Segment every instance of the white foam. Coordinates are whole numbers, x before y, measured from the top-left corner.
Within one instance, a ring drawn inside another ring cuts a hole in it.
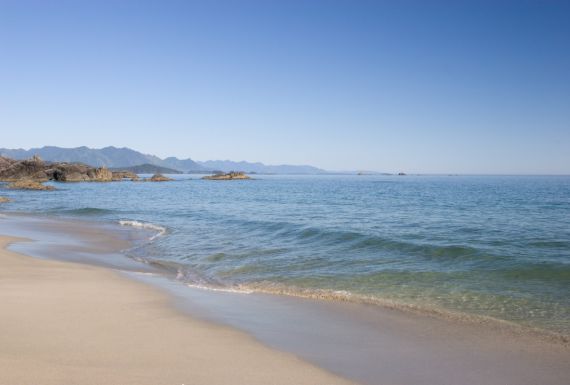
[[[150,272],[144,272],[134,271],[136,272],[131,272],[136,275],[147,276],[158,276],[158,274]]]
[[[236,288],[221,288],[211,287],[203,285],[193,284],[187,284],[187,286],[193,288],[203,290],[218,292],[234,293],[243,294],[252,294],[253,292],[252,290]]]
[[[145,229],[150,230],[155,230],[157,233],[150,238],[150,240],[154,240],[154,239],[163,235],[166,233],[166,228],[165,228],[161,226],[150,223],[141,222],[133,220],[122,220],[118,222],[122,226],[129,226],[137,228]]]

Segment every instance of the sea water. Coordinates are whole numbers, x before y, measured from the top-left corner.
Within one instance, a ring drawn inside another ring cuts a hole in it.
[[[151,233],[149,240],[127,251],[128,256],[165,269],[190,286],[247,293],[256,291],[404,307],[435,312],[489,317],[570,335],[570,176],[280,176],[258,175],[251,181],[208,181],[194,175],[178,175],[176,181],[158,183],[134,182],[54,184],[56,191],[48,192],[2,190],[1,194],[14,200],[2,206],[2,210],[32,213],[36,215],[79,218],[137,228]]]

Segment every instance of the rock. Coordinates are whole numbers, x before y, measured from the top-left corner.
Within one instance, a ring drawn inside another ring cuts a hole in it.
[[[112,180],[115,181],[121,181],[127,179],[128,179],[132,181],[138,181],[140,177],[136,174],[132,172],[128,171],[113,171],[112,174]]]
[[[74,164],[66,163],[56,163],[48,170],[46,172],[48,179],[63,182],[77,182],[88,181],[107,182],[113,180],[113,173],[104,167],[98,168],[93,168],[87,165],[72,163]]]
[[[231,171],[233,172],[225,173],[218,173],[210,176],[206,176],[201,179],[212,180],[243,180],[252,179],[243,172],[237,172]]]
[[[133,180],[139,180],[136,174],[128,172],[122,172],[114,173],[105,167],[95,168],[84,164],[78,163],[54,162],[56,163],[43,162],[40,157],[35,156],[30,159],[24,160],[15,160],[8,158],[0,157],[0,181],[5,181],[12,182],[22,180],[31,180],[41,182],[52,180],[60,182],[77,182],[88,181],[105,182],[122,180],[126,178]]]
[[[25,178],[26,179],[31,179],[41,181],[45,181],[49,179],[45,171],[45,163],[38,157],[33,157],[33,158],[19,161],[6,158],[1,158],[0,163],[0,180],[9,181],[14,181]]]
[[[7,187],[10,189],[36,190],[50,191],[56,189],[52,186],[47,186],[39,182],[31,180],[21,180],[10,183]]]
[[[155,174],[149,179],[148,179],[149,181],[156,182],[172,181],[175,179],[168,178],[161,174]]]
[[[92,180],[99,181],[112,181],[113,179],[113,174],[109,169],[105,167],[100,167],[102,168],[97,168],[89,171],[87,176],[91,176]]]
[[[8,158],[0,156],[0,170],[3,170],[7,168],[17,161],[14,160],[9,158]]]
[[[0,195],[0,203],[5,203],[10,202],[10,199],[9,199],[5,197],[1,197]]]

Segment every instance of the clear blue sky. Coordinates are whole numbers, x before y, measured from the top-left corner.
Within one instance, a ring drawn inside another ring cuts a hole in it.
[[[310,164],[333,170],[356,169],[434,173],[570,173],[570,1],[562,1],[338,1],[98,1],[0,0],[0,147],[25,148],[47,145],[104,147],[108,145],[125,146],[162,156],[260,161],[270,164]]]

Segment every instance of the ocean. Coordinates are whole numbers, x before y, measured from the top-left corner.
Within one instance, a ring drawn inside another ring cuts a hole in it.
[[[1,206],[3,211],[30,213],[37,216],[80,219],[107,223],[149,232],[147,239],[124,251],[131,258],[162,268],[190,286],[233,292],[263,292],[328,300],[332,299],[405,308],[439,314],[491,318],[570,336],[570,176],[361,176],[335,175],[301,176],[256,175],[253,181],[206,181],[195,175],[175,175],[176,181],[159,183],[134,182],[53,184],[58,190],[51,192],[1,190],[1,194],[14,200]]]

